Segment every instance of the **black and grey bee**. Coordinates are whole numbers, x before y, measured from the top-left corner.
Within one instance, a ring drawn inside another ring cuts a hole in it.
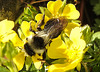
[[[59,36],[63,30],[64,30],[68,23],[67,18],[65,17],[53,18],[46,22],[46,23],[43,30],[42,31],[41,27],[44,23],[44,16],[46,15],[43,15],[43,18],[37,28],[39,30],[36,32],[33,30],[32,29],[30,26],[30,31],[32,31],[36,34],[34,35],[32,35],[27,38],[28,42],[24,45],[24,48],[27,53],[27,54],[31,56],[36,54],[36,53],[40,55],[41,54],[45,54],[46,50],[46,48],[45,48],[47,44],[50,44],[52,39],[53,39]],[[45,58],[45,55],[43,55],[44,57],[42,58]]]

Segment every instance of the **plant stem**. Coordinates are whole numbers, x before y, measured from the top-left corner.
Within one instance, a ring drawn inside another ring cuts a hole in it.
[[[87,63],[82,62],[83,67],[84,65],[85,71],[85,72],[89,72],[88,71]]]

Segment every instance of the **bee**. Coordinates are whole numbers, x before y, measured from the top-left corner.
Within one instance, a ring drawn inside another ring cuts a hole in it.
[[[28,42],[24,45],[24,48],[27,54],[31,56],[36,54],[37,53],[39,55],[43,54],[43,59],[45,59],[46,55],[45,57],[46,48],[47,44],[50,44],[52,39],[57,38],[65,28],[67,26],[68,22],[66,17],[53,18],[47,21],[45,25],[43,31],[40,27],[44,24],[44,16],[46,15],[43,15],[43,18],[37,28],[39,30],[36,32],[32,31],[31,27],[30,26],[30,31],[34,32],[35,34],[36,35],[32,35],[27,38]]]

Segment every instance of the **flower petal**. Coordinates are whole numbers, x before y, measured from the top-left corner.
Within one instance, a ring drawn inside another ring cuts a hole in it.
[[[63,11],[63,15],[67,15],[66,14],[71,12],[75,10],[76,10],[75,5],[71,4],[67,4],[64,9]]]
[[[54,39],[56,40],[53,40],[51,44],[50,45],[50,46],[47,51],[48,56],[53,59],[60,58],[66,58],[66,52],[65,54],[66,50],[66,46],[62,40],[58,38]]]
[[[42,20],[43,16],[43,14],[39,14],[41,13],[37,14],[35,17],[35,21],[36,19],[37,23],[41,20]],[[44,22],[46,23],[49,19],[45,14],[45,17]]]
[[[21,25],[21,28],[25,36],[27,37],[35,33],[31,32],[30,31],[30,23],[26,22],[28,21],[23,21]]]
[[[9,31],[10,30],[14,27],[14,22],[12,21],[10,21],[6,19],[0,22],[0,35],[4,34],[4,33]]]
[[[25,58],[24,52],[22,52],[20,53],[13,58],[13,60],[16,65],[18,69],[19,72],[23,67],[24,66]]]
[[[64,9],[62,14],[63,16],[67,16],[68,19],[78,19],[80,15],[79,11],[77,11],[75,5],[71,4],[67,4]]]
[[[16,32],[12,30],[10,30],[10,31],[3,35],[1,40],[2,42],[6,42],[10,40],[13,42],[14,46],[23,46],[23,42],[22,41],[18,36]]]
[[[81,29],[79,27],[75,27],[74,30],[73,28],[70,34],[70,41],[71,39],[74,43],[78,42],[78,39],[79,41],[82,34],[81,32],[80,34]]]
[[[37,69],[41,69],[42,68],[41,65],[41,61],[37,59],[42,59],[42,56],[40,56],[36,54],[35,56],[32,56],[32,60],[36,68]]]
[[[56,16],[62,4],[62,1],[60,0],[56,0],[58,1],[49,1],[47,5],[48,10],[55,16],[55,14]]]
[[[50,1],[47,3],[47,7],[49,11],[53,14],[54,10],[54,3],[56,2],[52,1]]]
[[[37,14],[35,17],[35,19],[38,23],[41,19],[42,21],[43,15],[44,14],[39,14],[41,13]]]
[[[70,12],[70,13],[66,15],[68,19],[78,19],[80,15],[79,11],[77,10],[72,11],[74,12]]]
[[[70,34],[72,29],[76,27],[79,27],[80,25],[80,24],[73,22],[69,23],[68,24],[64,31],[66,32],[69,37]]]
[[[70,63],[60,64],[54,64],[50,66],[49,65],[48,72],[64,72],[75,68],[81,60],[82,59],[78,59],[74,60],[74,61]]]

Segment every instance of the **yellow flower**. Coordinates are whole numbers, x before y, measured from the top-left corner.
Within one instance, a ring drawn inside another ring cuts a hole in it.
[[[80,15],[79,11],[75,9],[77,8],[75,6],[74,4],[69,4],[65,5],[64,10],[63,8],[62,13],[59,13],[59,12],[61,9],[63,5],[63,2],[60,0],[56,0],[58,1],[49,1],[47,4],[47,8],[48,10],[51,14],[50,18],[44,11],[45,14],[44,23],[46,23],[49,19],[62,17],[66,17],[68,19],[78,19]],[[68,37],[70,33],[73,28],[81,26],[80,25],[80,24],[72,21],[70,22],[68,22],[68,24],[66,28],[65,27],[65,32],[67,33]],[[37,24],[38,25],[41,20],[42,20],[43,16],[42,12],[40,15],[40,13],[36,15],[35,18],[37,21],[36,25]],[[46,24],[44,24],[44,25],[45,25]],[[42,28],[43,30],[43,27]]]
[[[15,31],[13,30],[12,30],[14,26],[14,22],[12,21],[10,21],[6,19],[0,22],[0,42],[8,42],[10,40],[13,42],[14,46],[22,46],[24,44],[22,42]]]
[[[49,1],[47,5],[47,9],[53,14],[51,15],[56,17],[58,14],[58,12],[60,8],[62,5],[62,1],[60,0],[56,0],[58,1]]]
[[[25,62],[25,55],[26,57],[25,52],[21,52],[17,54],[13,59],[13,60],[16,65],[18,69],[18,71],[22,70],[23,67]],[[42,60],[42,57],[36,54],[35,56],[32,56],[32,60],[36,68],[37,69],[41,69],[41,64],[42,64],[40,60],[37,60],[41,58]]]
[[[32,26],[33,31],[34,30],[36,29],[36,25],[35,27],[36,23],[34,21],[26,22],[28,21],[23,21],[21,25],[21,29],[23,34],[24,34],[24,38],[23,36],[19,37],[23,40],[23,44],[25,44],[27,42],[26,39],[28,36],[33,35],[34,35],[34,33],[30,31],[30,22]],[[25,51],[22,51],[18,53],[13,59],[13,60],[16,65],[18,69],[19,72],[23,67],[25,62],[25,56],[27,56]],[[37,59],[42,59],[42,56],[40,56],[36,54],[35,56],[32,56],[32,60],[34,64],[37,69],[41,69],[40,65],[41,67],[41,61]],[[23,46],[24,48],[24,45]]]
[[[64,42],[59,38],[54,39],[50,45],[50,46],[47,51],[48,56],[52,59],[57,59],[62,58],[66,59],[64,61],[64,63],[59,63],[59,62],[55,64],[49,66],[48,70],[49,68],[49,71],[47,72],[60,72],[58,71],[64,72],[68,70],[74,69],[81,61],[84,53],[83,51],[86,45],[85,41],[82,39],[81,38],[81,34],[82,36],[81,31],[79,27],[75,27],[73,30],[72,28],[69,38],[65,38],[65,42]]]
[[[69,19],[78,19],[80,15],[79,11],[77,10],[76,9],[75,5],[73,4],[69,4],[65,5],[64,9],[63,9],[62,13],[59,13],[60,10],[63,5],[63,2],[61,0],[58,0],[54,1],[49,1],[47,4],[47,8],[52,15],[53,16],[49,16],[52,18],[56,18],[57,16],[57,18],[61,16],[66,16],[68,20]]]
[[[74,29],[76,27],[80,27],[80,24],[78,23],[73,22],[69,22],[66,28],[64,29],[66,30],[64,30],[68,37],[69,37],[70,34],[72,29]]]

